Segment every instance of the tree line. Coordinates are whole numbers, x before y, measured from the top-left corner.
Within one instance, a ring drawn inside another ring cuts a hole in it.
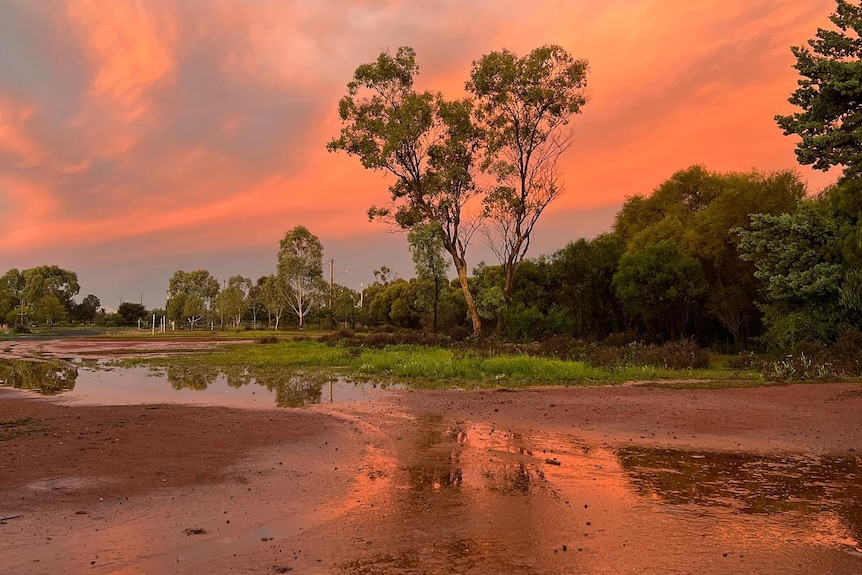
[[[506,275],[502,265],[478,264],[466,280],[485,334],[520,342],[559,336],[598,341],[622,335],[633,341],[662,342],[686,337],[706,346],[747,349],[755,342],[771,349],[786,349],[801,341],[833,342],[843,331],[857,329],[862,319],[862,182],[849,177],[811,198],[796,172],[715,173],[697,165],[673,174],[649,195],[629,197],[616,215],[612,230],[595,238],[575,240],[552,254],[524,260],[506,298]],[[156,312],[189,329],[202,327],[302,327],[310,320],[329,328],[335,324],[388,326],[448,333],[460,338],[472,334],[472,322],[459,278],[451,279],[440,225],[415,226],[407,236],[416,272],[412,279],[396,278],[385,265],[375,271],[375,281],[361,292],[336,284],[329,285],[323,277],[323,247],[319,238],[301,225],[289,231],[280,242],[274,273],[254,280],[237,275],[221,282],[206,270],[178,271],[168,281],[167,310],[146,310],[141,304],[124,302],[115,319],[129,324]],[[0,278],[0,312],[10,325],[27,322],[93,321],[100,306],[97,296],[89,295],[79,304],[72,299],[79,291],[77,274],[55,266],[42,266],[21,272],[12,269]]]

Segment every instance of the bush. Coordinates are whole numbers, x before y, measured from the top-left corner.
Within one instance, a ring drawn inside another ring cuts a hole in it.
[[[732,369],[737,370],[764,370],[770,364],[769,360],[758,356],[753,352],[740,352],[738,355],[732,358],[727,361],[727,366]]]
[[[843,332],[839,335],[836,341],[830,349],[832,360],[837,370],[841,373],[847,375],[862,375],[862,333],[856,329],[851,329]]]
[[[710,364],[710,354],[691,340],[682,340],[667,343],[660,346],[650,346],[643,348],[638,364],[675,369],[693,369],[708,368]]]
[[[262,336],[257,339],[257,343],[262,344],[272,344],[279,343],[280,339],[274,335],[265,335],[267,336]]]
[[[783,381],[822,381],[841,377],[862,375],[862,335],[857,329],[850,329],[839,334],[834,344],[828,347],[818,342],[803,342],[796,345],[788,355],[766,366],[763,376],[769,379]]]

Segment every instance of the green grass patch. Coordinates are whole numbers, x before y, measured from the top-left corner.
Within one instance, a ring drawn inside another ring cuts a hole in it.
[[[446,348],[409,345],[394,345],[380,349],[333,346],[310,340],[294,340],[265,345],[253,344],[227,344],[211,351],[164,357],[128,358],[113,363],[123,366],[143,365],[166,368],[226,368],[246,367],[252,370],[292,370],[313,373],[324,372],[356,380],[405,383],[417,388],[478,387],[520,387],[528,385],[580,385],[617,384],[629,381],[692,380],[715,380],[718,386],[738,386],[751,379],[728,369],[675,370],[649,367],[598,368],[579,361],[570,361],[519,354],[501,354],[489,356]]]

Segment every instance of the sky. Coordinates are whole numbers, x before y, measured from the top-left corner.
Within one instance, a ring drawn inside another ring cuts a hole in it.
[[[405,236],[366,219],[368,207],[385,203],[391,178],[364,170],[355,157],[325,151],[326,143],[340,132],[337,104],[357,66],[404,45],[414,47],[420,69],[417,87],[463,97],[472,62],[503,47],[521,56],[545,44],[557,44],[588,63],[588,102],[573,122],[576,138],[561,162],[565,193],[542,214],[529,257],[552,253],[569,242],[608,231],[625,198],[648,194],[675,172],[697,163],[717,172],[796,169],[813,193],[832,183],[838,176],[796,165],[795,138],[784,136],[772,116],[795,111],[787,101],[798,80],[789,46],[802,45],[828,22],[835,0],[529,0],[38,0],[0,0],[0,273],[52,263],[78,273],[82,296],[93,293],[110,309],[125,300],[162,308],[169,277],[177,270],[207,269],[221,281],[238,274],[254,279],[274,272],[279,241],[292,227],[303,225],[320,238],[337,283],[356,289],[373,281],[373,270],[386,265],[403,278],[414,276]],[[497,262],[478,235],[468,253],[469,264]]]

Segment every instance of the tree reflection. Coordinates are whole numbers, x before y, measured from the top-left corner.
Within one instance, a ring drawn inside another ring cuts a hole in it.
[[[203,366],[169,366],[166,373],[168,381],[175,390],[189,389],[201,391],[206,390],[209,385],[213,384],[222,371],[218,368]]]
[[[277,407],[290,407],[294,408],[321,403],[322,395],[322,389],[328,378],[313,374],[299,373],[274,373],[270,370],[251,370],[251,374],[257,384],[263,386],[269,391],[275,393]]]
[[[11,360],[0,360],[0,384],[19,389],[32,390],[44,395],[55,395],[74,388],[78,373],[76,368],[66,363],[45,361]]]
[[[259,385],[274,395],[277,407],[302,407],[312,404],[322,403],[323,387],[332,380],[328,375],[289,371],[269,367],[243,366],[214,367],[210,366],[167,366],[165,373],[168,381],[175,390],[190,389],[204,391],[221,377],[228,387],[238,389],[251,384]]]

